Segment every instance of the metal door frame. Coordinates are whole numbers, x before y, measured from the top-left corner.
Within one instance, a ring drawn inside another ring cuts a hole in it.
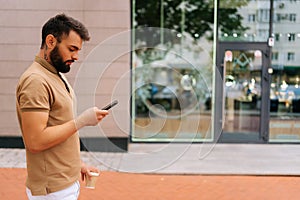
[[[267,42],[219,42],[217,45],[216,73],[220,73],[221,77],[217,75],[215,77],[215,113],[214,127],[215,133],[214,139],[216,142],[233,143],[267,143],[269,134],[269,123],[270,113],[269,109],[270,105],[270,84],[271,78],[268,70],[270,67],[270,48]],[[222,138],[223,130],[222,131],[223,115],[223,108],[224,100],[223,102],[224,92],[224,87],[223,83],[224,73],[224,68],[223,64],[224,54],[226,50],[260,50],[262,53],[262,64],[261,79],[262,83],[261,100],[261,106],[260,123],[259,136],[258,140],[251,141],[229,140]]]

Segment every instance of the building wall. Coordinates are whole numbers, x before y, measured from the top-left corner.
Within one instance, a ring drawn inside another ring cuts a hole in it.
[[[74,84],[78,75],[78,71],[84,60],[88,57],[95,47],[114,35],[119,34],[130,29],[130,2],[123,0],[54,0],[9,0],[0,0],[0,66],[0,136],[21,136],[15,110],[15,90],[18,79],[22,73],[31,63],[39,50],[41,39],[41,30],[42,26],[50,17],[63,12],[83,22],[88,28],[92,38],[89,42],[84,44],[82,51],[81,50],[79,61],[72,66],[71,72],[66,75],[70,83]],[[101,83],[94,95],[99,99],[95,105],[100,107],[108,103],[112,97],[112,89],[122,75],[130,70],[129,44],[130,39],[123,41],[117,41],[113,46],[107,49],[112,52],[114,48],[127,48],[128,52],[117,58],[111,61],[109,66],[101,78]],[[129,121],[125,130],[118,127],[114,121],[114,117],[109,116],[101,125],[107,137],[127,137],[129,127],[130,119],[124,119]],[[130,92],[130,83],[128,79],[123,89],[123,93],[118,95],[119,101],[126,101]],[[86,95],[83,90],[77,94],[82,97]],[[119,108],[121,113],[126,113],[122,109],[121,102]],[[129,104],[129,102],[124,102],[124,104]]]

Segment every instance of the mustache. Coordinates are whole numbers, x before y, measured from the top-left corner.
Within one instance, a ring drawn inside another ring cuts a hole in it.
[[[65,63],[71,63],[71,64],[75,62],[75,60],[68,60],[63,63],[67,64]]]

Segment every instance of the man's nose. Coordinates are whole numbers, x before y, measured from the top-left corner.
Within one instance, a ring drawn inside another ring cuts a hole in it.
[[[74,60],[78,60],[79,59],[79,55],[78,52],[76,52],[72,54],[72,59]]]

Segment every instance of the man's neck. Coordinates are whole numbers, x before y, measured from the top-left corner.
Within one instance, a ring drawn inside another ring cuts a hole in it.
[[[39,57],[45,59],[48,63],[52,65],[52,61],[51,63],[50,58],[49,51],[48,51],[45,49],[40,49],[39,53],[38,54]]]

